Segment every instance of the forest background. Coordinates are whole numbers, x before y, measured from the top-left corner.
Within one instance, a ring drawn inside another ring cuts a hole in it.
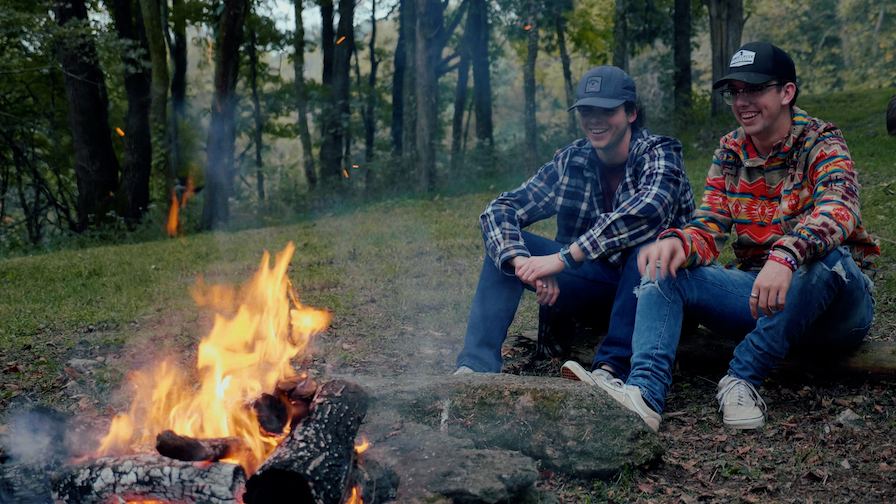
[[[613,64],[627,69],[635,79],[653,130],[695,141],[720,134],[732,123],[709,85],[741,42],[763,39],[780,45],[794,56],[805,95],[896,86],[896,2],[846,1],[590,0],[369,0],[223,0],[67,0],[45,1],[3,0],[0,19],[0,254],[11,255],[100,243],[147,240],[173,234],[209,229],[232,229],[294,221],[324,211],[348,208],[362,201],[407,194],[472,191],[496,185],[506,189],[534,171],[555,150],[578,136],[574,115],[566,112],[577,78],[592,65]],[[196,202],[181,208],[199,189]]]

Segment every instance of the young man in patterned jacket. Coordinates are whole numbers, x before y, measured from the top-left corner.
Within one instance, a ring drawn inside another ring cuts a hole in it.
[[[870,329],[873,316],[872,283],[862,271],[881,252],[862,226],[857,175],[842,134],[834,125],[812,117],[794,105],[798,94],[794,62],[785,52],[769,43],[746,43],[730,60],[729,73],[715,83],[741,126],[721,139],[707,177],[702,204],[689,225],[663,232],[655,243],[641,249],[638,260],[639,271],[644,275],[639,291],[630,374],[625,382],[604,382],[597,384],[619,402],[635,412],[656,431],[672,378],[671,374],[684,310],[713,331],[745,335],[734,351],[727,374],[719,381],[717,397],[725,426],[749,430],[765,425],[765,404],[756,390],[772,369],[793,351],[820,354],[842,353],[858,346]],[[724,268],[716,263],[720,248],[733,228],[737,268]]]
[[[524,288],[534,290],[539,304],[556,305],[564,314],[612,307],[609,331],[593,362],[594,375],[576,364],[576,371],[592,381],[627,376],[636,300],[633,292],[639,281],[636,248],[653,240],[663,229],[682,226],[692,217],[694,206],[693,195],[683,167],[680,143],[675,139],[654,135],[640,127],[635,84],[625,72],[611,65],[589,69],[578,85],[575,105],[585,137],[565,147],[518,189],[503,193],[488,205],[480,219],[487,252],[472,305],[463,349],[458,356],[456,373],[500,372],[502,366],[501,347],[517,309]],[[554,241],[522,230],[527,225],[557,215],[557,237]]]

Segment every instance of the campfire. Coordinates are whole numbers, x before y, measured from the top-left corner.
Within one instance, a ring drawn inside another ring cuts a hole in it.
[[[307,371],[297,372],[292,363],[305,356],[312,338],[327,328],[330,317],[327,312],[302,305],[286,274],[295,248],[290,242],[271,264],[266,252],[254,277],[240,289],[198,283],[191,293],[198,304],[216,312],[213,327],[199,345],[195,373],[186,373],[173,361],[162,361],[152,370],[133,373],[128,379],[135,392],[128,412],[115,417],[93,458],[80,463],[53,485],[58,502],[215,502],[268,503],[288,497],[290,502],[362,503],[360,485],[353,476],[358,454],[367,448],[368,442],[355,443],[356,434],[367,409],[367,394],[356,384],[336,379],[319,385]]]

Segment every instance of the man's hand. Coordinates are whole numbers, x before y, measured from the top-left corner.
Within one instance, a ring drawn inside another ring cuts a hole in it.
[[[679,239],[672,237],[659,240],[640,249],[638,257],[638,269],[642,276],[646,274],[655,282],[658,278],[665,278],[666,274],[670,274],[675,277],[678,269],[685,263],[686,259],[683,245]]]
[[[752,288],[749,301],[749,305],[753,319],[758,319],[760,311],[767,316],[771,316],[785,308],[786,295],[791,283],[793,272],[786,266],[773,261],[767,261],[757,276]]]
[[[559,295],[559,286],[554,276],[565,268],[557,253],[549,256],[521,257],[514,257],[511,264],[515,267],[515,275],[523,282],[536,289],[536,298],[539,304],[554,305]]]

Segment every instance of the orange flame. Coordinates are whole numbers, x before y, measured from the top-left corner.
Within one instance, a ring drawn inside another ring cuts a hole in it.
[[[250,281],[238,290],[221,286],[206,287],[200,282],[192,292],[197,304],[216,310],[213,329],[199,344],[197,360],[198,382],[184,373],[173,361],[162,361],[152,372],[136,372],[129,378],[137,393],[127,413],[116,416],[98,451],[98,455],[125,453],[137,448],[153,445],[158,432],[169,429],[179,434],[199,438],[238,437],[247,449],[228,461],[240,463],[250,475],[283,438],[262,434],[251,403],[263,393],[273,391],[277,381],[297,376],[289,362],[304,352],[312,337],[327,328],[330,316],[327,312],[300,305],[287,276],[287,270],[295,248],[290,242],[276,257],[273,267],[269,267],[270,255],[265,251],[258,270]]]
[[[363,504],[363,499],[360,494],[360,490],[358,485],[355,485],[352,489],[351,493],[347,500],[345,504]]]
[[[525,31],[530,31],[533,27],[533,25],[529,23],[527,23],[521,27]]]
[[[337,45],[338,45],[345,41],[346,37],[347,36],[340,36],[335,43]]]
[[[120,127],[116,127],[115,130],[117,134],[121,137],[125,137],[125,133]]]
[[[175,190],[172,190],[171,201],[169,209],[168,218],[166,222],[166,231],[169,237],[174,237],[178,235],[179,227],[179,210],[185,206],[187,202],[195,193],[194,183],[191,177],[187,177],[186,185],[180,200],[178,201]]]
[[[342,173],[344,178],[348,178],[350,177],[349,172],[345,169],[343,169]]]
[[[361,436],[360,443],[356,444],[354,447],[356,454],[360,455],[361,454],[368,450],[371,445],[369,441],[366,436],[362,434]]]

